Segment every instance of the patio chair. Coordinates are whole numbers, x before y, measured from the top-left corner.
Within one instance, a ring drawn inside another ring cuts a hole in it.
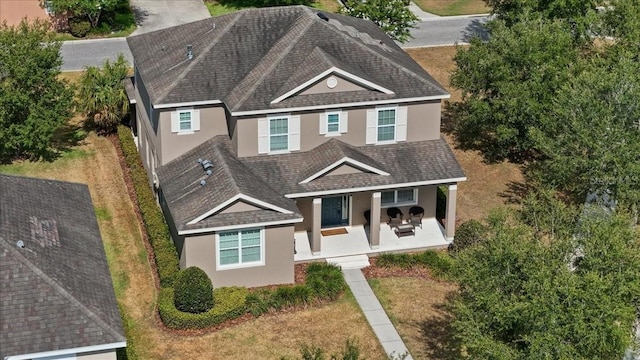
[[[413,225],[416,226],[420,226],[421,229],[422,227],[422,219],[424,214],[424,210],[422,207],[418,206],[414,206],[409,209],[409,216],[408,223]]]
[[[398,217],[401,219],[403,218],[403,214],[401,210],[399,208],[395,207],[391,207],[387,209],[387,214],[389,218],[389,221],[391,221],[391,219]]]
[[[396,230],[399,226],[403,225],[403,222],[402,217],[392,217],[394,218],[390,218],[388,224],[392,230],[393,229],[396,228]]]

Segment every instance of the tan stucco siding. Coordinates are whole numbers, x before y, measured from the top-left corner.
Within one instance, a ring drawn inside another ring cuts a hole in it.
[[[335,75],[331,75],[324,78],[320,80],[306,89],[299,94],[302,95],[324,93],[342,92],[364,90],[368,89],[343,78]],[[331,88],[328,86],[327,81],[330,77],[334,78],[336,81],[335,87]]]
[[[230,213],[241,212],[248,211],[259,210],[262,208],[241,201],[237,201],[223,209],[219,212],[220,214],[225,213]]]
[[[372,107],[360,107],[358,108],[342,108],[338,110],[347,113],[348,119],[347,131],[338,135],[328,136],[320,133],[320,114],[324,114],[325,110],[312,112],[290,113],[300,116],[300,151],[308,151],[335,137],[341,141],[356,146],[366,146],[367,110]],[[407,141],[418,141],[438,139],[440,135],[440,118],[441,104],[439,100],[403,105],[408,107],[407,116]],[[232,135],[233,142],[236,147],[239,157],[253,156],[258,155],[258,122],[260,118],[267,118],[267,115],[252,117],[242,117],[237,119],[237,124]],[[283,114],[290,114],[285,111]]]
[[[45,10],[40,5],[40,0],[0,0],[0,23],[6,21],[8,26],[14,26],[19,24],[25,16],[29,21],[37,19],[48,20],[51,18],[47,15]]]
[[[98,351],[94,352],[77,354],[76,360],[115,360],[117,359],[116,352],[115,350],[108,350],[106,351]]]
[[[306,199],[297,199],[296,204],[299,210],[299,212],[303,217],[303,222],[297,223],[295,225],[295,231],[304,231],[311,230],[313,224],[312,214],[313,216],[312,207],[312,201],[311,197]]]
[[[366,223],[364,216],[364,211],[371,209],[371,192],[364,192],[360,193],[354,193],[351,198],[352,204],[351,203],[352,212],[351,225],[362,225]]]
[[[327,173],[323,176],[330,176],[339,175],[350,174],[361,173],[364,171],[348,165],[342,165]]]
[[[171,115],[176,109],[165,110],[160,113],[158,135],[162,144],[162,152],[160,160],[162,165],[167,163],[212,138],[217,135],[228,135],[226,116],[224,108],[220,105],[215,107],[194,107],[199,111],[200,123],[200,130],[187,134],[182,134],[171,132]]]
[[[214,233],[197,236],[190,236],[185,239],[183,254],[185,261],[184,267],[197,266],[204,270],[212,280],[214,287],[231,286],[240,286],[255,287],[276,284],[288,284],[294,282],[294,269],[293,265],[294,245],[294,229],[293,225],[285,226],[264,228],[264,265],[221,270],[216,267],[216,237]]]

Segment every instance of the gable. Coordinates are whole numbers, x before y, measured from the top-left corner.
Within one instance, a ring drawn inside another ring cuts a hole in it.
[[[222,209],[218,212],[219,214],[226,213],[246,212],[247,211],[261,210],[265,209],[262,207],[260,207],[242,200],[238,200],[233,203]]]
[[[299,184],[304,184],[325,176],[330,176],[360,173],[367,173],[386,176],[391,175],[385,171],[375,167],[355,160],[348,157],[345,157],[323,168],[300,182]]]
[[[365,171],[356,167],[348,165],[342,165],[332,170],[322,176],[346,175],[345,174],[366,173],[373,173],[370,171]]]
[[[326,93],[341,92],[356,91],[367,90],[369,89],[354,82],[339,76],[333,74],[324,77],[301,92],[297,95],[305,95]]]
[[[257,210],[270,210],[284,214],[292,214],[292,211],[244,194],[237,194],[229,199],[201,215],[188,222],[187,225],[192,225],[212,216],[224,213],[243,212]]]

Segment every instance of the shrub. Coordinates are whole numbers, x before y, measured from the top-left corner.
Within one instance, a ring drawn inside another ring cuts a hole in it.
[[[206,273],[198,267],[192,266],[180,271],[176,277],[174,284],[174,304],[178,310],[190,313],[201,313],[209,310],[214,306],[213,295],[213,287],[210,279]]]
[[[88,34],[91,29],[91,23],[87,19],[80,17],[73,17],[68,20],[69,28],[70,33],[74,36],[80,38],[84,37]]]
[[[263,289],[258,291],[248,294],[246,300],[246,307],[248,312],[257,317],[269,311],[270,307],[269,300],[271,296],[271,290]]]
[[[171,287],[179,269],[179,261],[176,249],[170,237],[169,230],[162,214],[156,202],[148,180],[146,172],[141,163],[137,149],[133,141],[130,129],[122,125],[118,127],[118,138],[131,176],[139,207],[150,243],[153,248],[154,257],[156,263],[161,286],[166,287]]]
[[[427,267],[432,270],[432,274],[437,277],[446,277],[453,266],[453,260],[447,253],[440,251],[428,250],[420,253],[410,254],[403,253],[401,254],[394,254],[390,253],[382,254],[378,257],[377,265],[384,267],[388,267],[397,266],[403,268],[409,268],[415,266],[422,266]]]
[[[234,319],[246,313],[245,303],[248,293],[247,288],[235,287],[222,287],[213,290],[213,294],[215,306],[208,311],[197,314],[188,313],[180,311],[174,306],[174,290],[171,288],[161,288],[158,300],[158,312],[163,323],[168,327],[174,329],[201,329],[215,326],[227,320]]]
[[[341,270],[338,266],[325,263],[311,263],[306,270],[306,284],[310,289],[311,293],[316,297],[320,299],[326,299],[333,300],[337,299],[344,290],[346,286]]]
[[[486,237],[488,231],[485,225],[476,220],[470,220],[463,223],[457,228],[454,241],[449,248],[450,252],[454,253],[482,242]]]
[[[306,304],[310,302],[312,295],[311,289],[305,285],[295,285],[293,286],[282,286],[277,288],[272,294],[270,299],[271,307],[278,309],[286,307],[292,307],[298,305]]]

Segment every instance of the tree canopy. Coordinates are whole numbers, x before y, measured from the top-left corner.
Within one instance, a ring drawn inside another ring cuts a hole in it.
[[[56,132],[60,130],[74,113],[74,91],[67,82],[59,79],[60,69],[62,62],[59,52],[60,43],[55,41],[47,23],[38,21],[30,23],[24,22],[14,27],[10,27],[5,24],[0,24],[0,161],[6,162],[18,157],[39,158],[51,156],[54,152],[54,139]]]
[[[520,213],[505,210],[493,214],[487,219],[488,236],[480,243],[456,253],[456,278],[460,287],[460,294],[452,306],[455,317],[452,325],[460,346],[461,353],[472,359],[622,359],[625,351],[633,345],[633,328],[640,300],[640,245],[637,232],[630,226],[631,222],[623,213],[598,216],[583,216],[576,222],[572,212],[556,201],[546,201],[544,206],[527,207]],[[532,228],[533,219],[556,219],[557,214],[568,214],[559,222],[540,221]],[[540,199],[533,202],[541,206]]]
[[[393,39],[402,43],[408,41],[410,37],[410,31],[419,19],[405,4],[405,0],[369,0],[365,1],[357,0],[345,0],[344,6],[341,10],[342,13],[355,17],[369,19],[375,23],[388,35]]]
[[[96,27],[100,21],[100,17],[104,12],[111,11],[116,8],[121,0],[42,0],[41,5],[45,6],[45,1],[56,14],[65,14],[71,17],[79,17],[86,18],[91,22],[92,27]]]

